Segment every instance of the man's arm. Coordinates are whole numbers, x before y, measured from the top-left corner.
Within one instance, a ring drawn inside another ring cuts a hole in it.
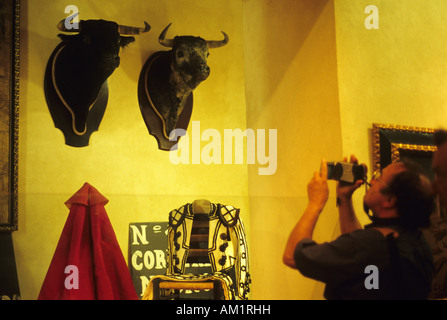
[[[283,256],[283,263],[292,268],[296,268],[294,258],[294,252],[297,245],[300,241],[306,238],[311,239],[317,221],[320,213],[321,213],[327,201],[329,192],[327,182],[327,166],[326,161],[323,160],[321,166],[321,172],[315,172],[313,178],[308,185],[308,196],[309,200],[303,215],[293,229],[289,236]]]
[[[362,225],[360,224],[353,208],[352,198],[337,197],[338,208],[339,212],[339,218],[340,228],[341,234],[344,234],[352,232],[356,230],[362,229]]]
[[[294,228],[289,236],[283,256],[283,263],[288,266],[295,269],[294,251],[298,243],[302,240],[306,238],[311,239],[317,221],[320,213],[322,209],[309,203],[306,208],[305,212]]]

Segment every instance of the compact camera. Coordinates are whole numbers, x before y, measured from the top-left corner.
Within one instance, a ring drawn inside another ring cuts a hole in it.
[[[356,164],[345,162],[328,162],[327,165],[328,173],[327,178],[331,180],[335,180],[350,183],[354,183],[359,180],[366,180],[366,169],[364,165]]]

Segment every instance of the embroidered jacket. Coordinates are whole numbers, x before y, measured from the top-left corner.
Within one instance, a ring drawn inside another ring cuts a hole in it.
[[[221,274],[230,277],[227,281],[232,283],[234,294],[238,299],[246,299],[249,291],[250,282],[248,253],[245,232],[243,223],[239,216],[240,210],[231,206],[210,203],[208,244],[208,255],[211,266],[212,272]],[[195,212],[194,211],[194,204],[188,203],[175,210],[171,211],[169,215],[168,240],[168,258],[167,275],[175,275],[184,274],[187,259],[190,252],[190,248],[191,234]]]

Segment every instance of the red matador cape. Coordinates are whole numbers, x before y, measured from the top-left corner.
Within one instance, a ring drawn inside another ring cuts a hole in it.
[[[65,203],[70,210],[70,212],[61,235],[38,298],[40,300],[139,300],[135,289],[125,260],[118,243],[113,229],[104,207],[108,203],[107,199],[92,186],[87,183],[77,192]]]

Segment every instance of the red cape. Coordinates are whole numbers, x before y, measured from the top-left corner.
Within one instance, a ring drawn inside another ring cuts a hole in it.
[[[92,185],[86,184],[65,203],[70,210],[70,212],[59,240],[57,247],[38,297],[38,300],[139,300],[135,289],[125,260],[118,243],[113,229],[104,207],[108,203],[108,199],[101,195]]]

